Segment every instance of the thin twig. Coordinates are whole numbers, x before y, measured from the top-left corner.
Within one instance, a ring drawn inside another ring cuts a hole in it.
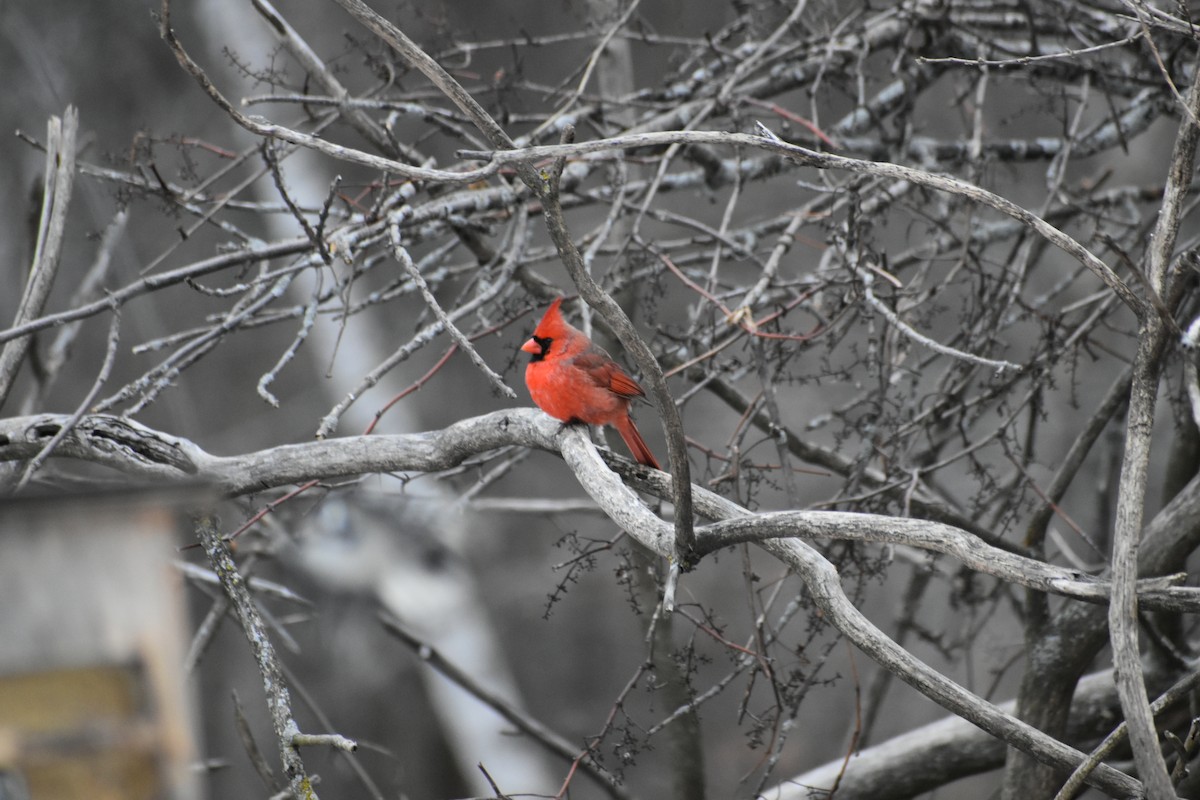
[[[888,320],[890,324],[905,336],[923,346],[940,354],[994,370],[997,374],[1007,371],[1019,371],[1022,367],[1009,361],[990,359],[957,349],[941,343],[918,332],[900,318],[898,314],[890,308],[876,296],[873,289],[874,276],[868,271],[855,267],[855,272],[862,281],[864,297],[871,306]]]
[[[285,778],[295,798],[316,800],[316,793],[294,741],[300,730],[292,714],[290,696],[266,628],[214,520],[210,515],[199,515],[194,519],[197,532],[212,567],[220,579],[223,591],[230,601],[233,612],[244,631],[263,679],[267,705],[276,737]]]
[[[1122,721],[1104,740],[1089,753],[1087,760],[1078,766],[1056,794],[1053,800],[1071,800],[1083,789],[1087,775],[1108,757],[1128,736],[1128,722]],[[1200,671],[1193,670],[1154,700],[1150,707],[1152,715],[1157,716],[1170,707],[1191,697],[1200,680]]]
[[[500,696],[482,686],[471,676],[446,659],[434,648],[413,633],[397,619],[381,612],[380,620],[386,630],[412,649],[423,661],[486,705],[494,710],[548,751],[570,762],[579,757],[579,748]],[[591,758],[584,758],[581,763],[582,768],[605,788],[610,796],[616,798],[629,798],[630,796],[619,780]]]
[[[470,341],[456,326],[438,302],[405,247],[398,225],[393,225],[390,230],[392,252],[410,278],[418,288],[428,307],[432,310],[444,329],[458,346],[487,378],[501,395],[509,399],[516,399],[517,393],[504,382],[503,378],[490,367],[479,354]]]
[[[108,277],[114,250],[124,233],[129,216],[128,211],[122,207],[114,216],[102,235],[95,257],[84,276],[79,282],[67,304],[68,308],[75,307],[104,293],[102,287]],[[62,326],[42,359],[43,365],[36,390],[30,392],[22,406],[22,414],[32,413],[44,405],[50,390],[68,359],[82,323],[76,322]]]
[[[436,337],[444,329],[441,320],[435,320],[420,330],[406,343],[373,369],[340,401],[322,418],[316,433],[317,438],[324,438],[334,431],[340,418],[346,411],[365,391],[374,386],[393,368]],[[447,319],[452,322],[483,307],[506,289],[512,274],[519,264],[528,240],[528,207],[524,203],[518,207],[509,230],[509,240],[499,271],[476,296],[447,314]]]
[[[353,163],[386,173],[400,175],[409,179],[453,183],[470,183],[489,177],[498,171],[499,165],[488,165],[479,169],[458,172],[418,167],[351,148],[338,145],[318,137],[265,121],[260,117],[247,117],[223,96],[204,71],[189,55],[170,26],[170,0],[163,0],[160,9],[160,35],[172,50],[177,60],[187,73],[192,76],[213,101],[236,122],[250,132],[262,137],[273,138],[311,149],[333,158]]]
[[[40,452],[28,462],[23,473],[13,492],[18,492],[26,486],[40,467],[53,453],[55,449],[89,410],[92,403],[110,376],[116,356],[119,337],[120,313],[114,308],[109,330],[104,358],[99,371],[89,391],[71,416],[46,444]]]
[[[305,307],[300,326],[291,343],[271,368],[259,378],[256,388],[258,395],[273,407],[278,408],[280,404],[278,399],[268,388],[274,381],[282,369],[294,358],[300,347],[306,340],[315,323],[319,307],[322,288],[322,270],[317,270],[312,297]]]
[[[459,157],[481,159],[493,164],[521,164],[562,157],[579,157],[614,149],[659,148],[670,145],[701,144],[750,147],[765,150],[795,160],[799,165],[825,170],[842,170],[910,182],[966,198],[988,206],[1019,221],[1087,267],[1121,298],[1140,317],[1147,305],[1105,263],[1079,242],[1037,215],[990,191],[957,178],[901,165],[852,158],[819,152],[772,137],[747,134],[697,130],[693,131],[671,131],[631,134],[586,142],[538,146],[512,150],[480,151],[458,151]]]

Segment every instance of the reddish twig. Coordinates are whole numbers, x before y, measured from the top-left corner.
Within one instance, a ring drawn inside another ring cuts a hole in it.
[[[750,319],[750,310],[744,307],[733,312],[717,298],[683,273],[666,254],[655,252],[661,262],[687,286],[720,309],[728,323],[736,325],[750,335],[762,338],[807,342],[821,331],[820,324],[808,334],[790,334],[776,333],[760,330],[761,326],[775,320],[808,298],[814,290],[803,293],[792,301],[781,310],[757,320]]]
[[[827,135],[811,121],[775,103],[763,101],[752,97],[745,97],[742,102],[766,109],[787,120],[803,127],[831,148],[841,149],[841,145],[837,143]]]
[[[855,659],[853,647],[848,640],[846,643],[849,657],[849,665],[853,680],[855,704],[855,726],[852,732],[851,739],[841,767],[825,800],[832,800],[844,775],[849,761],[856,749],[862,729],[861,685]]]

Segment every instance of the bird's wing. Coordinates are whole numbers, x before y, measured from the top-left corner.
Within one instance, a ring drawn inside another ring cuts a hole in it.
[[[598,348],[594,347],[588,351],[580,354],[573,359],[573,364],[591,378],[597,385],[608,389],[619,396],[630,398],[644,396],[644,391],[636,381],[622,370],[606,353]]]
[[[609,381],[609,388],[615,393],[624,397],[635,397],[644,396],[645,392],[642,388],[636,381],[613,363],[611,370]]]

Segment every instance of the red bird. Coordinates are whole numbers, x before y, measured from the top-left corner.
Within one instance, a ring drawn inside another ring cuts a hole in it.
[[[560,310],[561,296],[552,302],[530,338],[520,349],[533,355],[526,369],[526,384],[536,405],[549,415],[566,423],[581,422],[594,425],[611,424],[619,433],[638,463],[661,469],[631,418],[629,408],[631,399],[645,395],[643,389],[605,352],[563,318]]]

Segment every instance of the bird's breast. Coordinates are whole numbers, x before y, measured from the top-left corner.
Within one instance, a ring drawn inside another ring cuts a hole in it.
[[[532,398],[537,406],[551,416],[564,422],[579,421],[591,424],[606,424],[623,412],[628,403],[626,399],[615,394],[605,386],[598,384],[593,376],[584,371],[559,362],[543,362],[532,362],[526,368],[526,381]]]

